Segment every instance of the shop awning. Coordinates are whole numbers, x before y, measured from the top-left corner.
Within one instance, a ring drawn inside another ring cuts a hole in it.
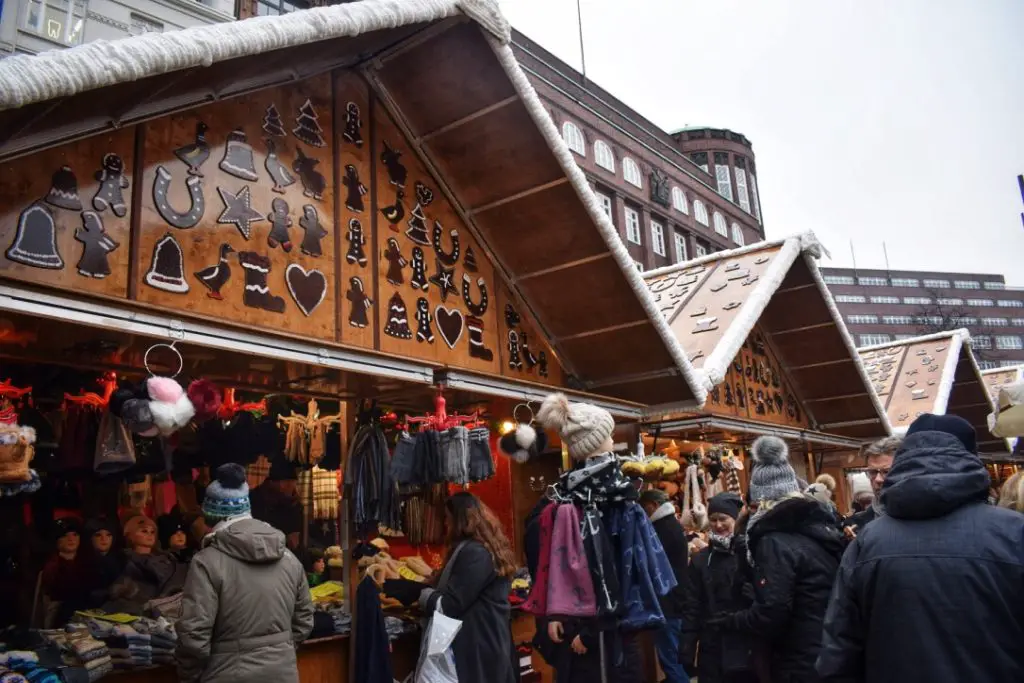
[[[687,353],[701,382],[710,389],[722,383],[730,366],[757,325],[780,360],[783,373],[788,377],[815,430],[848,439],[864,441],[890,433],[884,409],[873,391],[856,349],[818,269],[817,262],[823,249],[811,232],[785,239],[764,242],[699,258],[689,262],[645,273],[644,278],[654,297],[661,317],[666,321]],[[651,413],[675,413],[679,411],[653,406]]]
[[[660,436],[666,438],[674,437],[696,439],[724,443],[748,444],[753,442],[757,437],[767,435],[775,436],[793,444],[805,444],[815,449],[857,450],[863,443],[862,439],[846,438],[813,430],[803,430],[777,425],[771,425],[732,418],[716,416],[701,416],[668,421],[658,424],[655,428]]]
[[[695,406],[703,403],[706,391],[652,300],[610,220],[603,214],[584,176],[512,54],[509,28],[494,0],[366,0],[343,5],[85,45],[33,56],[14,56],[0,61],[0,160],[207,103],[314,76],[342,67],[360,68],[504,277],[519,305],[530,311],[578,389],[648,405],[672,401]]]
[[[904,433],[918,415],[925,413],[958,415],[969,421],[976,429],[979,452],[999,452],[1008,450],[1006,442],[990,435],[986,418],[993,408],[993,404],[970,347],[970,335],[966,329],[958,329],[859,349],[874,390],[883,403],[895,433]]]

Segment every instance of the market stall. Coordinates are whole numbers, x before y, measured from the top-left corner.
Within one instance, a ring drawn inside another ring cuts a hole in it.
[[[182,395],[196,379],[211,382],[226,411],[207,417],[219,429],[268,417],[268,438],[249,449],[257,475],[285,457],[296,497],[304,500],[299,544],[339,545],[341,565],[323,568],[352,594],[360,580],[356,547],[383,534],[398,562],[405,552],[436,559],[437,526],[405,519],[410,505],[390,519],[366,519],[338,493],[338,480],[359,456],[360,429],[379,430],[392,449],[401,433],[425,427],[415,419],[446,412],[459,428],[483,430],[493,455],[502,422],[529,419],[519,404],[539,400],[554,387],[605,407],[624,423],[638,420],[646,403],[696,399],[686,359],[663,319],[646,316],[652,300],[565,146],[510,53],[508,27],[493,2],[364,2],[149,36],[0,61],[0,349],[17,419],[26,407],[50,401],[51,421],[68,421],[62,394],[98,396],[90,408],[111,423],[117,417],[98,379],[108,373],[138,401],[159,399],[146,389],[150,376],[173,377]],[[182,414],[174,432],[153,437],[158,458],[139,483],[132,465],[108,481],[116,536],[125,535],[119,515],[160,504],[194,505],[214,460],[202,454],[186,464],[184,434],[203,431],[200,421]],[[432,488],[470,487],[496,509],[516,543],[522,511],[562,464],[553,438],[552,455],[517,473],[499,456],[481,481],[446,476]],[[303,680],[347,680],[338,662],[316,664],[314,651],[341,657],[359,646],[346,637],[344,645],[313,644],[299,652]],[[12,577],[24,602],[11,621],[25,626],[34,620],[39,557],[26,556]],[[18,534],[41,537],[40,518],[31,512],[34,493],[20,489],[4,496],[5,514]],[[85,465],[71,486],[90,500],[100,473]],[[342,458],[326,476],[316,447],[325,437]],[[61,481],[36,458],[38,485],[48,491]],[[67,510],[69,519],[88,516],[81,503]],[[420,508],[438,505],[419,490]],[[358,617],[346,624],[359,637]]]
[[[1024,466],[1024,451],[1022,451],[1022,440],[1018,437],[1007,438],[1007,456],[997,459],[991,459],[986,463],[994,482],[997,487]],[[994,368],[981,371],[981,375],[994,406],[999,404],[999,391],[1024,381],[1024,365]],[[989,427],[993,427],[990,420]]]
[[[856,451],[863,442],[889,434],[889,423],[818,270],[817,261],[823,249],[810,232],[782,240],[760,243],[643,274],[660,311],[684,349],[707,399],[693,406],[652,406],[643,422],[645,451],[665,454],[679,464],[659,486],[679,496],[685,510],[719,490],[746,490],[746,446],[763,433],[776,435],[790,443],[792,464],[799,476],[812,483],[818,475],[830,471],[830,458]],[[837,506],[844,507],[843,491],[837,490]]]

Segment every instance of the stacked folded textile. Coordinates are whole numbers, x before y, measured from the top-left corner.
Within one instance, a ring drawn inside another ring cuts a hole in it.
[[[0,678],[3,683],[13,683],[20,680],[12,672],[30,683],[60,683],[59,677],[49,670],[40,666],[38,657],[33,651],[11,651],[0,654],[0,671],[7,669],[6,678]]]
[[[86,670],[90,681],[95,681],[113,670],[113,664],[111,654],[105,642],[96,639],[89,635],[85,635],[81,637],[72,637],[69,642],[78,664]]]
[[[149,635],[150,645],[152,649],[152,661],[157,664],[175,665],[174,652],[177,642],[176,634],[172,625],[166,619],[162,618],[157,620],[141,619],[132,626],[142,635]]]
[[[27,683],[27,679],[21,674],[4,667],[0,666],[0,683]]]
[[[125,669],[153,666],[153,652],[150,635],[140,633],[131,626],[118,624],[111,629],[111,634],[106,640],[112,658],[113,668],[118,669]]]

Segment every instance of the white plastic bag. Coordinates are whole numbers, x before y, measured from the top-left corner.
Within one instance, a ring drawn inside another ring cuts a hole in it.
[[[454,640],[462,626],[462,622],[444,615],[439,603],[424,633],[421,645],[421,651],[414,683],[458,683],[458,679],[452,646]]]

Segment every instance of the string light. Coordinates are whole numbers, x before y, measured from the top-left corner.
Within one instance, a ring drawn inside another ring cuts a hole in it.
[[[503,435],[507,434],[513,431],[516,426],[514,422],[509,420],[506,420],[501,423],[499,432]]]

